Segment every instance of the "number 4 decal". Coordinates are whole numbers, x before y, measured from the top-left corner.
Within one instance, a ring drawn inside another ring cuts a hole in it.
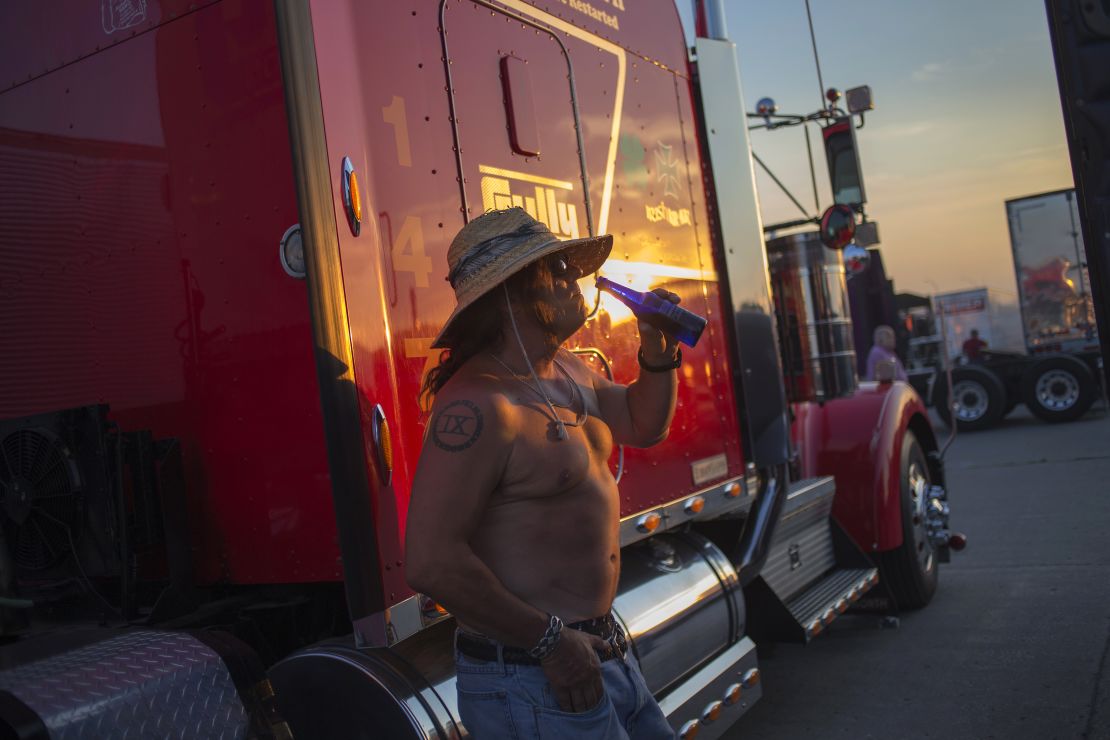
[[[404,221],[401,229],[391,249],[391,260],[395,271],[414,273],[416,287],[424,288],[429,287],[429,274],[433,271],[432,259],[425,254],[424,238],[420,218],[416,216],[407,216]]]

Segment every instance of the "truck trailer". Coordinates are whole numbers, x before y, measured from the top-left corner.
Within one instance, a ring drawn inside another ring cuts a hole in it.
[[[945,384],[939,384],[938,410],[947,423],[954,417],[962,430],[989,429],[1022,402],[1039,418],[1050,423],[1081,418],[1101,395],[1100,346],[1074,188],[1007,200],[1006,208],[1017,291],[1014,295],[984,288],[934,295],[934,310],[947,329],[946,357],[959,364],[953,369],[951,410]],[[988,345],[972,359],[964,356],[961,348],[973,328]]]
[[[809,229],[764,243],[735,48],[727,37],[722,3],[698,2],[691,48],[672,0],[413,0],[409,1],[69,0],[60,4],[7,4],[0,13],[0,214],[0,633],[0,717],[17,737],[467,737],[455,704],[452,615],[406,583],[403,550],[412,477],[427,420],[418,389],[439,355],[430,344],[455,303],[445,277],[448,242],[467,221],[488,210],[519,205],[563,238],[612,232],[617,244],[602,273],[635,288],[666,287],[709,322],[701,342],[685,354],[671,435],[653,449],[619,449],[610,464],[620,491],[621,578],[614,612],[650,686],[680,738],[718,736],[762,695],[756,640],[810,641],[851,608],[910,609],[927,605],[937,588],[939,567],[964,540],[951,533],[942,459],[923,403],[904,382],[856,383],[841,258]],[[636,323],[620,305],[590,292],[596,305],[571,347],[597,371],[623,383],[636,378]]]

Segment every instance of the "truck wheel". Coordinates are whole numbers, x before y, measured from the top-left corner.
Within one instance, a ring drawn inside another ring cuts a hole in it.
[[[887,585],[900,609],[918,609],[927,605],[935,594],[938,582],[938,564],[935,550],[928,537],[925,511],[931,479],[925,455],[913,432],[908,430],[903,437],[900,486],[903,544],[895,550],[877,553],[877,562],[882,579]]]
[[[1078,419],[1090,408],[1097,396],[1097,388],[1091,372],[1083,362],[1073,357],[1065,356],[1056,356],[1043,359],[1030,366],[1022,376],[1022,394],[1024,402],[1033,414],[1047,422],[1063,422]]]
[[[952,370],[953,397],[956,405],[954,415],[960,431],[977,431],[992,427],[999,422],[1006,412],[1006,394],[1004,386],[995,373],[986,368],[975,366],[965,366]],[[936,407],[939,415],[951,427],[953,414],[949,406],[947,384],[943,375],[938,378]]]

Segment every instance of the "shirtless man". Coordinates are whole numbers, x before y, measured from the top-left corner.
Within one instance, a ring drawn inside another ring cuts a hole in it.
[[[576,280],[597,270],[612,248],[612,236],[559,242],[542,224],[518,208],[486,213],[463,228],[450,246],[448,260],[458,305],[434,345],[450,349],[423,388],[435,401],[414,481],[407,528],[407,577],[412,586],[444,606],[457,618],[456,661],[460,715],[469,731],[480,740],[512,737],[671,738],[674,734],[648,690],[611,612],[620,570],[618,489],[607,463],[615,443],[646,448],[665,439],[675,410],[678,362],[675,340],[641,322],[641,373],[629,387],[603,379],[561,345],[582,326],[589,311]],[[679,296],[658,289],[656,293],[677,303]]]

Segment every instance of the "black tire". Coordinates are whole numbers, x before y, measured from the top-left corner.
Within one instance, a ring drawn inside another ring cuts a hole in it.
[[[1007,411],[1007,400],[1004,385],[995,373],[984,367],[969,365],[952,370],[952,384],[955,390],[954,398],[957,405],[955,415],[960,431],[978,431],[993,427],[1001,420]],[[935,391],[937,412],[945,423],[951,426],[953,414],[948,402],[949,394],[945,375],[939,375]]]
[[[924,512],[931,478],[925,455],[913,432],[906,430],[903,440],[901,463],[900,496],[902,515],[903,544],[895,550],[877,553],[877,562],[882,580],[893,596],[899,609],[920,609],[932,600],[938,585],[938,561],[935,550],[928,537]]]
[[[1031,412],[1043,421],[1054,423],[1077,420],[1087,412],[1096,399],[1098,392],[1094,377],[1087,365],[1077,358],[1066,356],[1053,356],[1034,362],[1023,374],[1021,386],[1023,400]]]

